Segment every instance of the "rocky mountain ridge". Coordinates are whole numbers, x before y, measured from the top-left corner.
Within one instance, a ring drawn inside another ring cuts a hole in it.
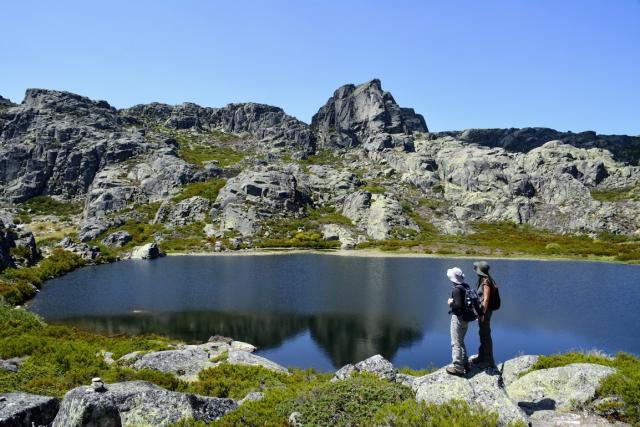
[[[359,85],[346,85],[337,89],[308,125],[276,107],[254,103],[232,104],[217,109],[186,103],[174,106],[155,103],[118,110],[103,102],[65,92],[29,88],[21,105],[5,103],[0,111],[0,195],[5,223],[20,216],[22,204],[40,196],[50,197],[61,203],[82,203],[82,213],[71,221],[81,242],[114,241],[108,236],[132,223],[149,224],[155,240],[161,243],[190,233],[225,247],[268,246],[295,239],[301,242],[337,239],[345,249],[363,242],[412,239],[424,232],[447,235],[474,233],[473,223],[512,222],[560,233],[582,233],[594,236],[603,232],[629,236],[640,233],[640,137],[604,136],[589,132],[574,134],[539,128],[511,129],[473,129],[462,132],[429,133],[425,119],[410,108],[400,107],[389,92],[384,92],[378,79]]]

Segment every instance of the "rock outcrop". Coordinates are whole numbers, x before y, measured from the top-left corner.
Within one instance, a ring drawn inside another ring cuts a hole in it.
[[[507,388],[508,395],[528,412],[532,413],[538,410],[566,410],[581,404],[587,403],[593,400],[600,382],[606,377],[615,372],[612,368],[600,365],[581,363],[577,363],[561,367],[539,370],[530,373],[511,383]]]
[[[369,82],[356,86],[351,84],[340,87],[320,110],[312,117],[312,127],[318,130],[320,141],[326,146],[351,147],[362,144],[367,150],[378,151],[387,148],[399,147],[411,152],[413,140],[411,136],[413,132],[429,132],[423,117],[409,108],[401,108],[395,101],[391,94],[382,90],[380,80],[375,79]]]
[[[33,233],[24,227],[11,224],[5,225],[1,218],[0,221],[0,271],[10,267],[25,267],[30,266],[40,259],[40,252],[37,247]]]
[[[106,389],[97,392],[91,387],[78,387],[68,392],[60,405],[60,409],[53,422],[53,427],[83,427],[89,425],[102,426],[139,425],[168,426],[184,418],[191,418],[198,421],[211,422],[237,407],[237,403],[230,399],[211,397],[206,397],[185,393],[171,392],[145,381],[132,381],[105,385]]]
[[[275,217],[284,217],[297,214],[311,201],[308,188],[299,180],[296,169],[258,168],[260,169],[244,171],[237,176],[228,180],[225,186],[220,192],[214,204],[211,214],[213,220],[219,221],[221,231],[236,231],[245,236],[254,235],[260,228],[259,221]]]
[[[144,245],[133,248],[130,257],[132,259],[140,259],[144,260],[149,259],[155,259],[163,255],[162,254],[158,246],[156,243],[149,243]]]
[[[226,363],[234,365],[243,365],[260,366],[275,372],[288,373],[285,368],[269,360],[251,353],[256,349],[252,345],[236,341],[213,340],[204,344],[192,345],[183,345],[176,349],[152,352],[142,354],[134,353],[123,356],[118,362],[123,363],[135,369],[150,369],[173,374],[186,381],[196,381],[200,371],[217,366],[221,363]]]
[[[640,145],[640,137],[636,136],[616,135],[599,135],[592,131],[576,133],[568,132],[561,132],[547,128],[530,128],[488,129],[470,129],[460,132],[443,132],[442,135],[451,135],[465,142],[492,147],[500,147],[512,152],[527,152],[542,145],[550,140],[559,140],[566,144],[581,148],[601,148],[610,151],[618,161],[631,163],[637,165],[640,160],[638,152]]]
[[[382,356],[377,354],[355,364],[349,364],[344,366],[337,371],[331,381],[343,380],[348,379],[354,372],[366,372],[374,374],[380,378],[395,381],[397,374],[397,370],[392,363],[387,360]]]
[[[416,400],[431,403],[441,404],[451,400],[462,400],[471,405],[477,404],[488,411],[498,413],[501,425],[519,421],[527,422],[526,415],[499,384],[499,376],[497,371],[477,371],[465,378],[449,375],[443,368],[433,373],[417,379],[413,382],[412,387],[416,393]]]
[[[59,400],[55,398],[46,396],[42,396],[26,393],[17,392],[0,394],[0,426],[7,427],[38,426],[47,426],[51,424],[57,414],[59,406]]]

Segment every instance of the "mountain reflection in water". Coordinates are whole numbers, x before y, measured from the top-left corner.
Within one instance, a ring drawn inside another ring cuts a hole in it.
[[[279,347],[285,340],[308,330],[316,343],[330,359],[333,366],[341,366],[379,353],[389,359],[394,357],[399,347],[408,345],[422,337],[421,331],[400,325],[385,319],[362,319],[356,316],[338,315],[319,315],[309,316],[290,314],[266,313],[231,313],[198,311],[196,312],[176,312],[152,314],[148,313],[139,313],[123,315],[70,318],[64,319],[63,323],[109,335],[127,334],[131,335],[152,334],[167,335],[189,342],[195,343],[205,341],[212,335],[221,335],[231,337],[254,344],[261,350]]]

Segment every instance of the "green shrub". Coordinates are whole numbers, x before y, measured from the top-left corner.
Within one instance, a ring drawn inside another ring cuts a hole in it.
[[[440,405],[415,402],[413,398],[396,403],[388,403],[384,405],[376,412],[371,425],[387,425],[397,427],[411,427],[415,426],[428,427],[442,427],[446,426],[459,427],[475,427],[479,426],[490,427],[498,425],[498,414],[490,413],[478,407],[470,407],[465,401],[453,401]]]
[[[413,394],[410,389],[399,384],[380,379],[374,375],[368,374],[357,374],[346,380],[321,384],[299,398],[302,403],[296,404],[296,410],[301,413],[301,420],[303,424],[318,425],[347,426],[359,426],[374,425],[374,417],[381,405],[397,403],[409,399],[413,399]]]
[[[82,213],[82,204],[77,202],[61,202],[48,196],[37,196],[28,200],[20,205],[24,213],[29,209],[31,214],[40,215],[50,215],[63,216],[76,215]]]
[[[179,194],[173,197],[173,202],[178,202],[196,196],[202,197],[212,202],[215,201],[221,188],[226,184],[225,180],[216,178],[208,181],[190,183],[184,186]]]
[[[13,305],[22,303],[36,294],[36,288],[41,286],[44,281],[53,278],[60,276],[85,264],[84,260],[76,254],[66,251],[60,248],[55,248],[50,255],[35,266],[23,268],[9,268],[0,273],[0,298],[6,302]]]
[[[232,365],[225,363],[221,363],[220,365],[203,371],[199,373],[198,380],[191,386],[190,391],[202,395],[240,399],[246,396],[249,392],[256,391],[262,391],[269,388],[287,383],[288,374],[274,372],[257,366]]]
[[[113,352],[115,359],[132,351],[157,350],[166,348],[168,341],[158,337],[126,337],[108,338],[102,335],[86,333],[67,326],[47,325],[34,314],[0,303],[0,358],[6,358],[28,356],[16,374],[0,370],[0,393],[12,391],[21,391],[56,396],[61,396],[70,389],[82,385],[88,385],[92,377],[99,376],[108,381],[132,379],[147,379],[173,390],[187,387],[168,374],[158,372],[136,371],[114,365],[107,365],[99,354],[102,350]]]
[[[381,185],[370,184],[365,186],[362,189],[367,191],[373,194],[384,194],[386,191],[386,187],[385,187]]]
[[[205,163],[211,161],[216,161],[220,167],[230,167],[243,160],[244,155],[231,148],[195,142],[187,142],[181,141],[178,155],[186,161],[190,163],[202,166]]]

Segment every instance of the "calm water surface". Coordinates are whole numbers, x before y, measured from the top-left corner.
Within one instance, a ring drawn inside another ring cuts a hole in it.
[[[179,256],[150,261],[126,261],[108,265],[85,268],[46,283],[29,308],[49,321],[64,323],[111,334],[126,332],[131,334],[156,333],[191,341],[204,341],[217,333],[260,346],[260,354],[286,366],[309,367],[328,370],[380,353],[399,366],[421,367],[446,364],[450,359],[448,299],[451,287],[444,274],[447,268],[458,265],[472,279],[472,260],[423,258],[344,257],[319,254],[289,254],[253,256]],[[640,297],[640,267],[588,262],[558,262],[493,260],[490,265],[500,288],[503,306],[492,319],[496,360],[504,360],[520,353],[547,353],[577,349],[600,349],[610,352],[624,351],[640,354],[640,317],[637,310]],[[467,347],[472,355],[478,346],[477,325],[472,324],[467,335]]]

